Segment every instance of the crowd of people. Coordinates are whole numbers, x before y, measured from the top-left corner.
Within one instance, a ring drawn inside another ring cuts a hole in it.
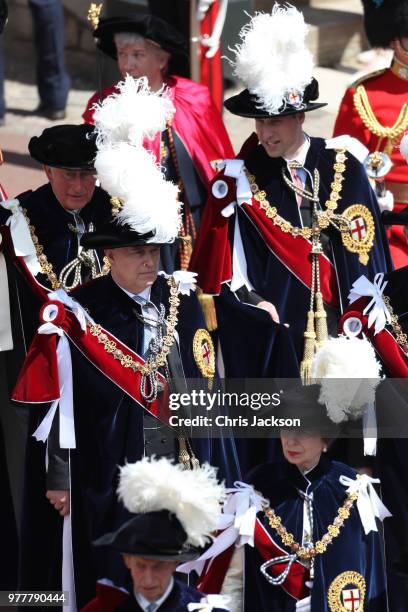
[[[29,153],[44,169],[44,186],[0,202],[0,244],[2,396],[7,410],[15,410],[26,431],[25,468],[17,487],[9,487],[15,473],[12,464],[0,474],[4,496],[1,525],[4,554],[10,561],[0,590],[52,593],[46,605],[68,610],[170,612],[201,610],[309,612],[406,612],[408,591],[408,487],[404,423],[408,402],[408,190],[408,0],[364,0],[366,28],[371,44],[394,49],[392,67],[359,80],[345,92],[333,134],[324,139],[306,133],[306,116],[322,108],[303,14],[292,5],[274,3],[270,13],[256,13],[242,30],[230,61],[245,89],[224,102],[227,112],[254,120],[254,129],[236,155],[208,87],[173,72],[174,62],[187,54],[186,40],[170,24],[153,15],[102,17],[93,32],[100,51],[117,61],[121,81],[91,96],[80,125],[55,124],[30,140]],[[252,392],[268,391],[277,402],[256,417],[238,398],[227,408],[218,398],[236,389]],[[21,513],[14,512],[12,488],[22,497]],[[6,461],[4,435],[0,432],[2,466]],[[210,408],[194,401],[212,396]],[[264,426],[278,414],[280,427]],[[179,398],[176,423],[171,397]],[[250,431],[249,413],[258,426]]]

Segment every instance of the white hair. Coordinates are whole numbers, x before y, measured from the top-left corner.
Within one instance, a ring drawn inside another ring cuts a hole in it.
[[[169,52],[164,49],[156,42],[144,37],[138,33],[132,32],[119,32],[114,35],[114,41],[117,48],[124,45],[133,44],[141,42],[145,42],[157,55],[159,58],[163,58],[166,60],[166,64],[162,69],[162,73],[165,75],[168,69],[168,65],[171,55]]]
[[[146,40],[143,36],[135,32],[119,32],[114,34],[114,41],[116,45],[126,44],[130,44]]]

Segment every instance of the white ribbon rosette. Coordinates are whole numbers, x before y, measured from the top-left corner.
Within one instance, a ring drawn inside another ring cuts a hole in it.
[[[42,312],[42,318],[43,322],[38,329],[38,334],[57,334],[59,338],[57,349],[57,361],[60,392],[60,397],[53,401],[46,415],[33,435],[39,441],[45,442],[48,438],[56,411],[59,406],[60,422],[59,439],[61,448],[68,449],[76,449],[76,444],[73,409],[73,387],[71,354],[69,342],[62,327],[54,323],[58,317],[59,309],[57,304],[52,303],[45,306]],[[76,317],[83,332],[85,332],[87,318],[93,325],[93,321],[83,308],[62,289],[49,293],[49,299],[55,302],[59,302],[64,306],[70,309]]]
[[[8,199],[0,202],[1,206],[12,213],[10,217],[6,220],[6,225],[9,226],[15,252],[17,256],[23,257],[26,264],[30,271],[35,277],[41,270],[37,257],[35,247],[32,239],[27,221],[24,215],[18,199]]]
[[[179,271],[174,271],[172,275],[174,279],[178,285],[179,292],[183,295],[189,296],[191,291],[196,291],[196,279],[197,273],[184,270],[177,270]]]
[[[216,538],[210,548],[206,551],[197,559],[183,564],[178,567],[177,571],[188,573],[194,569],[200,575],[202,572],[206,561],[219,555],[233,545],[241,547],[247,544],[254,547],[254,533],[257,513],[268,505],[268,501],[255,491],[253,486],[240,481],[235,481],[234,487],[226,490],[228,497],[224,505],[222,513],[219,520],[218,528],[221,532]]]
[[[386,518],[392,516],[379,497],[372,484],[379,484],[381,480],[372,478],[365,474],[355,479],[350,478],[344,475],[340,475],[339,482],[347,488],[347,494],[358,492],[357,507],[366,536],[371,531],[378,531],[376,523],[376,518],[382,521]]]
[[[368,328],[374,325],[375,333],[376,334],[383,330],[386,324],[391,323],[391,316],[383,298],[383,293],[387,283],[384,279],[384,273],[377,273],[372,284],[364,274],[358,278],[353,284],[348,297],[350,305],[363,296],[372,298],[365,308],[363,314],[368,316]]]

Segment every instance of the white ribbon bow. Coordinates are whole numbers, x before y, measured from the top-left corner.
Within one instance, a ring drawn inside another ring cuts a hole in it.
[[[189,296],[191,291],[196,291],[196,279],[197,273],[192,272],[185,270],[177,270],[179,271],[174,271],[172,275],[174,279],[178,285],[179,292],[183,295]]]
[[[375,518],[377,518],[382,521],[386,518],[392,516],[379,497],[373,486],[376,483],[380,483],[380,480],[372,478],[365,474],[354,480],[344,475],[340,475],[339,482],[347,488],[347,494],[358,492],[357,507],[366,536],[371,531],[378,531]]]
[[[177,569],[177,571],[188,573],[194,569],[200,576],[202,572],[206,561],[219,555],[234,544],[238,547],[248,544],[253,547],[256,516],[264,507],[268,505],[268,501],[255,491],[253,486],[240,481],[235,481],[234,487],[226,490],[228,497],[224,505],[223,510],[216,529],[223,531],[216,538],[211,547],[204,552],[198,559],[181,565]]]
[[[348,297],[350,305],[361,297],[371,297],[370,301],[363,311],[363,315],[369,313],[368,320],[368,328],[375,324],[375,335],[383,330],[386,324],[391,322],[391,315],[383,299],[382,295],[388,281],[383,281],[384,277],[384,273],[377,273],[372,284],[366,276],[362,275],[354,282]]]
[[[49,293],[48,296],[49,300],[54,301],[59,301],[74,314],[78,321],[83,332],[86,330],[86,320],[88,320],[92,325],[96,325],[94,321],[84,308],[75,300],[67,294],[67,292],[61,288],[57,290]]]
[[[237,201],[232,202],[221,211],[221,214],[225,217],[230,217],[234,212],[236,205],[241,206],[245,203],[251,205],[252,201],[252,191],[247,177],[244,170],[244,161],[240,159],[226,159],[218,165],[220,169],[225,168],[224,175],[236,179],[236,195]]]
[[[212,612],[212,610],[216,608],[225,610],[229,610],[227,604],[231,601],[230,597],[218,594],[211,594],[201,599],[199,603],[188,603],[187,608],[188,612],[200,611],[201,612]]]
[[[50,303],[43,311],[44,322],[38,329],[38,334],[57,334],[59,338],[57,349],[57,361],[60,390],[60,397],[53,401],[46,415],[33,435],[39,441],[45,442],[48,438],[58,405],[59,407],[60,420],[59,439],[61,448],[76,449],[76,443],[73,408],[73,389],[71,353],[69,342],[62,328],[55,325],[52,321],[57,317],[58,307]],[[81,327],[82,331],[86,331],[86,318],[93,324],[92,319],[85,310],[62,289],[48,294],[50,300],[58,301],[71,310],[76,317]]]
[[[8,200],[0,201],[1,206],[12,213],[10,217],[6,220],[6,225],[9,226],[15,252],[17,256],[23,257],[25,262],[31,273],[35,276],[41,271],[40,265],[38,261],[34,244],[32,240],[28,224],[21,207],[18,199],[12,199]]]

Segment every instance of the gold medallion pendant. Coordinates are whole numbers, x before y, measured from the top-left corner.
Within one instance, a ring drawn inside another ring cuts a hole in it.
[[[213,342],[210,333],[205,329],[198,329],[195,334],[193,340],[193,352],[196,363],[202,375],[209,380],[208,385],[211,390],[213,380],[215,373],[215,351]]]
[[[369,209],[365,206],[361,204],[354,204],[346,209],[342,214],[342,218],[349,222],[349,230],[341,233],[343,244],[348,251],[358,254],[360,263],[367,265],[369,258],[369,254],[374,244],[375,226],[373,217]]]
[[[328,603],[331,612],[364,612],[364,603],[366,591],[366,583],[364,577],[356,571],[345,571],[337,576],[330,585],[328,592]]]

